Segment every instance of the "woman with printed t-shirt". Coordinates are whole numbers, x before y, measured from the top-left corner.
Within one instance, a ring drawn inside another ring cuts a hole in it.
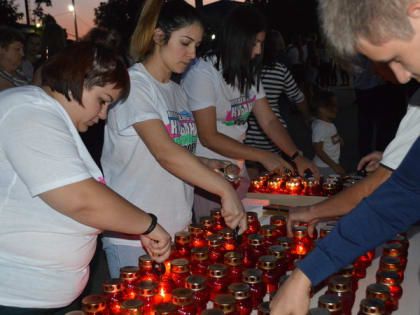
[[[180,86],[171,80],[172,73],[182,73],[196,56],[196,48],[200,44],[203,33],[202,22],[195,9],[182,0],[163,1],[147,0],[143,9],[131,41],[131,56],[139,62],[130,68],[131,91],[126,101],[111,108],[105,131],[104,147],[101,161],[107,183],[131,202],[156,214],[163,226],[172,234],[185,229],[192,219],[193,184],[220,196],[223,208],[222,213],[228,225],[233,228],[240,224],[242,231],[246,228],[246,224],[242,205],[233,187],[212,169],[226,166],[224,162],[202,158],[198,158],[194,155],[197,138],[197,131],[193,117],[186,104],[187,98]],[[119,268],[125,265],[136,265],[139,255],[144,254],[138,242],[120,234],[109,234],[103,240],[111,276],[118,277]]]
[[[188,97],[188,104],[193,113],[197,125],[199,138],[196,154],[211,158],[228,159],[242,167],[242,177],[238,192],[243,197],[246,193],[249,183],[243,161],[247,160],[259,162],[269,171],[283,171],[283,168],[292,168],[279,155],[243,144],[247,127],[247,118],[252,111],[262,129],[274,143],[296,163],[299,174],[303,175],[304,171],[309,168],[317,178],[319,172],[314,164],[302,156],[286,131],[269,106],[260,81],[261,57],[266,28],[265,19],[255,8],[245,5],[240,5],[231,11],[225,20],[216,39],[216,48],[207,55],[200,59],[191,67],[183,78],[182,85]],[[211,208],[215,207],[219,202],[217,197],[201,190],[196,188],[194,211],[197,218],[208,215]]]
[[[107,48],[90,43],[76,43],[51,58],[42,69],[42,87],[30,86],[9,89],[0,93],[0,217],[0,314],[38,315],[55,314],[59,308],[67,306],[83,291],[89,276],[89,263],[96,249],[96,239],[101,230],[110,230],[138,235],[143,234],[140,239],[154,260],[163,261],[169,256],[170,236],[156,221],[154,217],[145,213],[108,188],[104,183],[101,172],[88,152],[79,135],[101,119],[106,119],[108,104],[126,98],[130,85],[127,71],[119,56]]]

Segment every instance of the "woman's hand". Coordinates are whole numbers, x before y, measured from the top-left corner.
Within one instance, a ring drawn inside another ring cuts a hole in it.
[[[296,223],[300,222],[304,222],[308,223],[308,233],[312,238],[313,234],[316,224],[318,220],[313,214],[313,210],[310,205],[305,207],[301,207],[289,208],[289,213],[287,221],[287,229],[288,237],[291,238],[293,237],[293,225]]]
[[[169,234],[158,224],[157,224],[153,231],[146,235],[140,235],[140,239],[144,248],[145,248],[151,259],[157,262],[161,263],[168,259],[170,254],[171,246],[171,238]]]
[[[298,172],[299,175],[303,177],[305,176],[305,172],[308,168],[311,172],[313,177],[315,177],[318,181],[319,179],[320,173],[319,175],[319,170],[317,167],[314,163],[303,156],[299,155],[294,161],[296,165]]]
[[[358,172],[364,168],[367,172],[372,172],[376,170],[379,166],[383,156],[381,151],[374,151],[373,152],[363,157],[358,164],[357,168]]]
[[[300,269],[296,268],[281,287],[280,287],[270,305],[270,315],[306,315],[309,309],[310,293],[311,284],[309,280],[306,276]]]
[[[294,168],[287,162],[278,155],[267,151],[265,151],[262,157],[259,161],[268,171],[277,173],[281,174],[285,174],[285,170],[289,170],[293,173],[294,172]]]
[[[229,190],[225,196],[221,197],[221,201],[222,207],[221,212],[226,224],[229,228],[234,229],[239,225],[240,229],[239,230],[239,234],[242,234],[247,229],[247,225],[246,216],[242,203],[240,200],[238,195],[234,189],[231,186]]]

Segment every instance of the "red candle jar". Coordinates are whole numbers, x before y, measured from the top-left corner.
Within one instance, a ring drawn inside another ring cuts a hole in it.
[[[226,314],[221,310],[215,309],[206,309],[208,310],[204,310],[201,314],[202,315],[222,315]]]
[[[221,235],[214,234],[207,237],[207,240],[209,248],[209,258],[211,263],[219,263],[223,262],[223,258],[225,253],[224,249],[222,245],[223,243],[223,239]]]
[[[233,251],[235,250],[237,246],[236,242],[233,237],[233,230],[229,228],[224,228],[220,230],[219,234],[222,235],[223,239],[222,245],[225,252]]]
[[[393,311],[393,305],[391,301],[390,289],[385,285],[378,283],[373,283],[375,284],[370,284],[366,289],[366,298],[377,299],[381,300],[384,303],[385,307],[385,313],[386,315],[390,315]]]
[[[401,264],[400,260],[396,257],[388,256],[384,256],[386,257],[381,257],[379,267],[378,273],[381,271],[393,271],[397,273],[400,277],[400,282],[403,282],[404,276],[404,274],[401,269]]]
[[[207,245],[207,242],[205,238],[205,234],[203,228],[202,230],[201,225],[195,224],[190,224],[189,227],[189,232],[191,236],[191,244],[193,248],[202,247]]]
[[[286,185],[286,189],[288,194],[293,195],[299,195],[302,191],[303,187],[302,180],[300,177],[291,177],[287,180]]]
[[[180,259],[175,259],[171,261],[171,277],[172,283],[174,288],[185,287],[185,283],[186,279],[190,274],[189,262],[188,260],[183,258],[178,258]]]
[[[158,282],[159,281],[159,277],[157,275],[153,270],[153,262],[149,255],[143,255],[139,257],[138,262],[139,266],[138,277],[138,282],[144,281],[147,280]]]
[[[276,227],[273,225],[263,225],[262,227],[261,225],[260,231],[259,233],[264,236],[263,245],[266,249],[271,246],[277,244],[277,240],[278,236],[276,231]]]
[[[323,194],[328,197],[335,195],[338,191],[338,188],[336,180],[326,179],[322,185]]]
[[[351,310],[353,306],[355,298],[354,293],[352,292],[350,280],[341,276],[336,275],[331,278],[328,284],[328,289],[326,294],[331,294],[336,295],[340,298],[342,305],[342,311],[344,315],[351,315]]]
[[[242,234],[242,242],[241,246],[246,248],[248,239],[247,237],[252,234],[257,234],[261,226],[259,221],[258,218],[258,214],[255,212],[246,212],[247,222],[247,227],[246,231]]]
[[[385,315],[385,308],[384,304],[381,300],[375,299],[363,299],[360,304],[360,309],[358,315]]]
[[[208,285],[210,289],[210,297],[211,301],[214,301],[214,298],[218,295],[226,292],[228,284],[228,278],[226,277],[227,273],[227,269],[228,269],[226,265],[218,263],[211,265],[209,267]]]
[[[327,294],[319,297],[318,303],[318,307],[326,309],[330,312],[330,315],[343,315],[342,308],[342,304],[340,298],[336,295]]]
[[[158,293],[158,283],[151,281],[146,280],[141,282],[137,284],[136,288],[136,292],[137,298],[143,302],[143,310],[145,315],[152,314],[154,306],[160,303],[162,303],[162,298]]]
[[[286,251],[284,247],[280,245],[273,245],[268,248],[268,254],[271,255],[275,256],[277,260],[276,266],[280,275],[280,277],[286,274],[287,270],[286,255]]]
[[[156,305],[155,305],[153,309],[154,311],[154,315],[177,315],[177,310],[176,306],[171,303],[161,303]]]
[[[248,241],[246,249],[245,247],[245,251],[244,266],[247,267],[255,267],[257,263],[260,256],[265,255],[266,251],[263,245],[264,236],[260,234],[252,234],[248,236]]]
[[[308,315],[330,315],[330,313],[327,309],[318,307],[317,308],[313,308],[309,310]]]
[[[103,290],[106,301],[106,305],[109,312],[109,315],[116,315],[121,313],[121,304],[123,300],[123,288],[122,281],[119,279],[110,279],[112,280],[105,281],[103,284]]]
[[[193,299],[194,299],[194,303],[196,306],[198,314],[199,313],[206,309],[207,303],[209,302],[210,298],[210,294],[207,288],[206,279],[205,277],[201,276],[189,276],[186,281],[186,287],[192,290],[194,294]]]
[[[291,249],[291,253],[294,259],[294,260],[298,260],[302,259],[311,251],[312,247],[312,242],[308,235],[307,227],[303,226],[296,226],[293,231],[294,235],[293,237]]]
[[[320,228],[320,236],[319,238],[321,239],[325,237],[333,230],[334,226],[328,225],[326,225]]]
[[[374,251],[376,250],[372,250],[361,256],[356,260],[353,264],[355,268],[355,273],[354,275],[359,279],[364,278],[366,275],[366,268],[370,266],[374,256],[375,252]]]
[[[82,299],[82,309],[85,313],[87,315],[108,315],[108,311],[106,307],[106,300],[104,296],[97,294],[91,294],[93,295],[88,295]]]
[[[312,237],[308,235],[311,240],[315,241],[318,237],[318,233],[316,228],[314,228],[313,235]],[[293,228],[295,228],[297,226],[306,226],[304,227],[308,228],[308,223],[304,222],[298,222],[298,224],[297,222]]]
[[[382,256],[389,256],[398,258],[400,261],[401,266],[401,270],[404,271],[406,267],[407,262],[407,258],[404,254],[404,249],[402,244],[398,243],[388,243],[390,244],[385,244],[383,245],[383,249]]]
[[[281,237],[277,239],[277,244],[285,248],[285,260],[288,272],[289,271],[294,269],[294,258],[291,252],[292,240],[286,237]]]
[[[210,216],[205,216],[200,219],[200,225],[204,232],[204,236],[207,237],[216,233],[215,227],[215,223],[214,219]]]
[[[223,311],[225,315],[229,314],[230,315],[239,315],[239,314],[236,310],[235,303],[235,299],[232,295],[228,294],[222,294],[217,296],[216,295],[214,302],[214,308]]]
[[[268,192],[273,193],[281,193],[282,191],[282,182],[278,179],[280,178],[276,177],[274,178],[268,179],[266,183]]]
[[[265,181],[259,178],[252,180],[251,181],[249,191],[251,192],[260,193],[258,192],[263,192],[264,190]]]
[[[171,302],[171,293],[174,288],[173,285],[173,281],[172,283],[171,277],[165,276],[164,275],[158,283],[158,293],[161,297],[163,303],[166,303]]]
[[[258,315],[270,315],[270,303],[268,302],[265,302],[261,303],[258,307]]]
[[[229,293],[233,295],[236,301],[236,311],[237,311],[239,315],[247,315],[251,314],[252,310],[252,302],[250,298],[250,288],[248,284],[242,283],[233,283],[229,285],[228,289]]]
[[[228,268],[228,272],[227,279],[228,277],[228,282],[232,283],[235,282],[240,282],[242,277],[243,265],[243,254],[238,252],[227,252],[224,257],[224,264],[229,267]]]
[[[263,273],[263,282],[266,284],[267,288],[267,293],[270,293],[276,290],[278,285],[278,281],[281,275],[277,267],[277,259],[275,256],[271,255],[264,255],[259,258],[258,265],[258,269],[260,269]]]
[[[121,315],[142,315],[144,314],[143,305],[143,301],[135,299],[133,300],[127,300],[122,303],[121,310],[122,310]]]
[[[358,288],[358,278],[354,276],[354,267],[353,265],[349,265],[344,268],[340,270],[337,274],[346,278],[351,282],[351,287],[354,295]]]
[[[376,277],[377,283],[383,284],[387,286],[390,290],[391,300],[393,307],[393,311],[397,310],[398,308],[398,303],[400,298],[401,298],[403,291],[400,285],[400,279],[399,275],[395,272],[391,271],[382,271],[378,273],[377,273]]]
[[[177,314],[184,315],[195,315],[197,314],[197,310],[195,305],[194,304],[194,297],[193,299],[194,294],[192,290],[188,288],[177,288],[172,291],[172,304],[174,304],[177,308]]]
[[[402,245],[403,245],[404,250],[403,251],[403,255],[406,256],[408,255],[409,242],[406,236],[402,234],[397,234],[394,238],[386,242],[389,243],[399,243]]]
[[[175,241],[174,239],[175,250],[172,254],[171,257],[172,259],[181,258],[189,259],[191,255],[191,236],[189,232],[182,231],[180,232],[175,233]]]
[[[258,269],[245,269],[242,274],[242,281],[250,286],[250,293],[253,309],[257,309],[260,304],[261,304],[266,293],[266,286],[262,279],[263,272]]]
[[[226,224],[222,215],[222,213],[221,209],[213,209],[210,211],[211,215],[211,216],[214,220],[214,227],[215,231],[219,231],[226,227]]]
[[[308,179],[304,180],[303,184],[304,186],[304,194],[310,196],[318,196],[322,195],[322,191],[321,186],[319,181],[318,181],[313,177],[309,177]]]
[[[207,247],[196,247],[191,250],[191,273],[194,275],[198,275],[207,276],[208,270],[208,266],[210,265],[209,254],[209,248]]]
[[[134,299],[136,298],[136,285],[139,281],[138,280],[138,276],[139,268],[135,266],[128,266],[120,268],[120,280],[122,281],[124,289],[123,294],[123,300]]]
[[[287,235],[287,224],[286,226],[287,221],[285,216],[275,215],[270,217],[270,225],[271,225],[275,226],[276,230],[276,233],[277,237],[283,237]]]

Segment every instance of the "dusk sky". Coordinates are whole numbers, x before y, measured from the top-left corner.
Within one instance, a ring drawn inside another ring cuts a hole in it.
[[[100,2],[106,2],[106,0],[75,0],[75,5],[76,11],[78,32],[80,37],[87,33],[88,30],[94,26],[94,8],[98,7]],[[75,37],[73,14],[69,12],[68,7],[72,2],[71,0],[52,0],[52,7],[44,7],[44,11],[54,16],[57,21],[57,23],[66,29],[70,39],[74,39]],[[24,0],[14,0],[19,6],[19,11],[25,14]],[[34,0],[29,0],[30,6],[30,11],[35,8]],[[219,0],[204,0],[204,4],[212,3]],[[194,4],[194,0],[187,0],[190,4]],[[26,17],[21,22],[26,23]]]

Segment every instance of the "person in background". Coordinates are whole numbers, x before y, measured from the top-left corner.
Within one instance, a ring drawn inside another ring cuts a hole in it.
[[[338,109],[337,99],[334,93],[329,91],[319,90],[312,98],[311,103],[311,107],[316,118],[312,123],[312,144],[314,148],[315,154],[313,161],[320,171],[320,175],[325,176],[333,174],[337,174],[341,176],[345,176],[345,171],[341,166],[339,162],[340,154],[340,147],[344,144],[342,139],[338,133],[336,127],[333,122],[337,115]]]
[[[13,28],[5,26],[1,26],[0,29],[0,91],[10,88],[20,86],[27,85],[28,81],[20,71],[18,70],[21,64],[24,53],[23,51],[24,41],[24,37],[21,32]]]
[[[89,278],[89,263],[95,251],[97,236],[103,229],[140,236],[140,241],[154,261],[162,262],[170,256],[170,236],[158,223],[156,217],[144,212],[107,187],[101,172],[89,154],[79,135],[101,119],[106,119],[108,108],[111,104],[127,97],[130,87],[128,73],[120,57],[111,50],[99,45],[83,42],[68,47],[53,57],[42,68],[42,87],[30,85],[7,90],[0,93],[0,192],[1,218],[0,241],[0,315],[43,315],[54,314],[77,298],[83,290]]]
[[[286,96],[289,101],[297,107],[302,114],[305,121],[309,122],[311,119],[307,103],[305,99],[304,95],[298,87],[292,75],[285,65],[279,60],[279,56],[284,49],[284,42],[281,33],[275,30],[271,30],[267,35],[265,42],[263,58],[263,64],[261,78],[262,85],[266,94],[266,97],[272,110],[285,128],[287,128],[286,122],[281,115],[280,108],[281,97]],[[270,140],[261,128],[257,121],[255,116],[251,113],[248,120],[248,127],[244,143],[256,148],[269,151],[277,154],[281,154],[281,150]],[[261,164],[249,161],[247,161],[247,169],[251,178],[256,177],[263,169]]]
[[[131,91],[126,101],[118,103],[110,110],[105,130],[104,146],[101,161],[107,183],[116,191],[133,203],[154,213],[171,235],[186,229],[192,218],[193,184],[219,196],[222,201],[222,214],[228,226],[233,229],[240,224],[240,234],[246,229],[246,219],[242,205],[232,185],[213,170],[225,167],[228,163],[221,161],[198,157],[194,155],[197,143],[197,130],[194,119],[187,105],[187,98],[180,86],[170,79],[173,73],[179,74],[185,71],[189,64],[196,56],[196,50],[202,40],[203,32],[203,24],[197,10],[182,0],[164,1],[148,0],[145,4],[132,37],[130,47],[130,53],[137,62],[129,70],[131,85]],[[138,241],[124,234],[106,233],[103,241],[111,276],[118,277],[120,268],[129,265],[137,265],[139,256],[145,254]]]
[[[42,45],[41,36],[35,33],[31,33],[26,36],[24,47],[24,57],[22,61],[21,68],[20,66],[22,72],[30,83],[33,79],[34,73],[39,66],[41,62]]]
[[[390,239],[397,233],[407,230],[409,226],[420,219],[418,208],[420,194],[417,188],[420,169],[418,161],[420,157],[420,140],[418,137],[399,166],[386,181],[358,204],[354,210],[340,220],[333,231],[320,241],[310,255],[298,263],[297,268],[280,288],[272,302],[270,314],[279,315],[305,315],[308,310],[311,283],[314,287],[328,276],[347,265],[364,253]],[[419,20],[420,0],[391,0],[386,2],[365,0],[356,2],[349,0],[325,0],[320,3],[320,17],[326,37],[338,55],[350,60],[360,53],[373,61],[387,63],[400,83],[406,83],[412,78],[420,81],[420,62],[416,55],[420,44],[420,25]]]

